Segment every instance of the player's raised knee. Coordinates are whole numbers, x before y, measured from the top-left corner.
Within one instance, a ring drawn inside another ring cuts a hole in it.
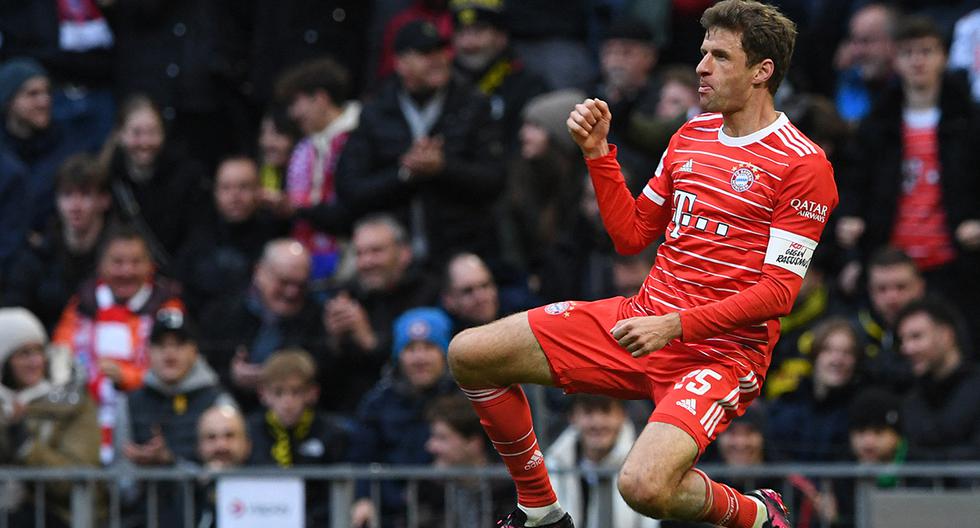
[[[625,502],[633,509],[645,515],[659,519],[665,519],[670,518],[670,506],[672,489],[660,480],[653,478],[648,478],[639,472],[631,471],[625,466],[620,472],[618,480],[618,489]]]
[[[448,362],[450,370],[457,381],[464,384],[480,371],[482,350],[481,344],[482,340],[478,334],[477,329],[471,328],[462,331],[451,340],[448,350]]]

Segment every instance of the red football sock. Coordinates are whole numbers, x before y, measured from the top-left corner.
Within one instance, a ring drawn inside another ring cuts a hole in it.
[[[522,389],[518,384],[503,388],[479,389],[463,389],[479,416],[483,427],[506,466],[516,485],[519,505],[529,507],[538,507],[549,506],[557,501],[533,428],[530,406]]]
[[[699,519],[714,524],[728,528],[752,528],[755,523],[758,505],[755,501],[726,485],[712,481],[706,474],[697,469],[691,469],[704,479],[706,486],[706,499],[704,508]]]

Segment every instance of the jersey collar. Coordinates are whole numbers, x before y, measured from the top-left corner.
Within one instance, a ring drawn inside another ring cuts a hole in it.
[[[788,119],[784,113],[779,112],[779,115],[775,121],[769,125],[753,133],[743,136],[734,137],[727,135],[724,131],[724,125],[718,128],[718,136],[719,142],[730,147],[743,147],[761,140],[788,123]]]

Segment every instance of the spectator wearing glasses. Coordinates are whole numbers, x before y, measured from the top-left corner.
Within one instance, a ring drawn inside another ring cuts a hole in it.
[[[310,274],[310,254],[300,243],[292,239],[276,239],[267,243],[253,273],[251,284],[234,296],[214,303],[206,308],[202,317],[202,351],[247,414],[259,406],[256,392],[263,362],[276,351],[284,348],[297,347],[308,350],[321,365],[325,358],[326,333],[320,319],[320,308],[308,293],[308,282]]]

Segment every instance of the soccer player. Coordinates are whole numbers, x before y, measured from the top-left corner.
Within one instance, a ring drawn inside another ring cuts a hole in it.
[[[694,117],[675,134],[654,174],[638,198],[629,194],[616,159],[616,148],[605,141],[612,117],[604,100],[588,99],[575,107],[566,124],[586,159],[605,226],[620,253],[638,252],[661,236],[665,237],[648,277],[637,295],[590,302],[558,302],[460,333],[451,343],[449,360],[454,376],[472,402],[518,488],[518,506],[498,526],[568,528],[574,525],[553,494],[534,433],[527,401],[518,383],[556,385],[568,392],[590,392],[631,399],[652,398],[657,406],[621,469],[618,487],[628,505],[650,517],[708,522],[727,527],[789,527],[791,522],[778,494],[770,489],[741,494],[692,467],[708,445],[759,393],[779,330],[778,317],[789,313],[823,228],[838,199],[831,168],[822,151],[774,109],[773,96],[789,65],[796,33],[794,24],[773,7],[746,0],[725,0],[706,10],[701,21],[706,30],[698,71],[700,106],[709,113]]]

